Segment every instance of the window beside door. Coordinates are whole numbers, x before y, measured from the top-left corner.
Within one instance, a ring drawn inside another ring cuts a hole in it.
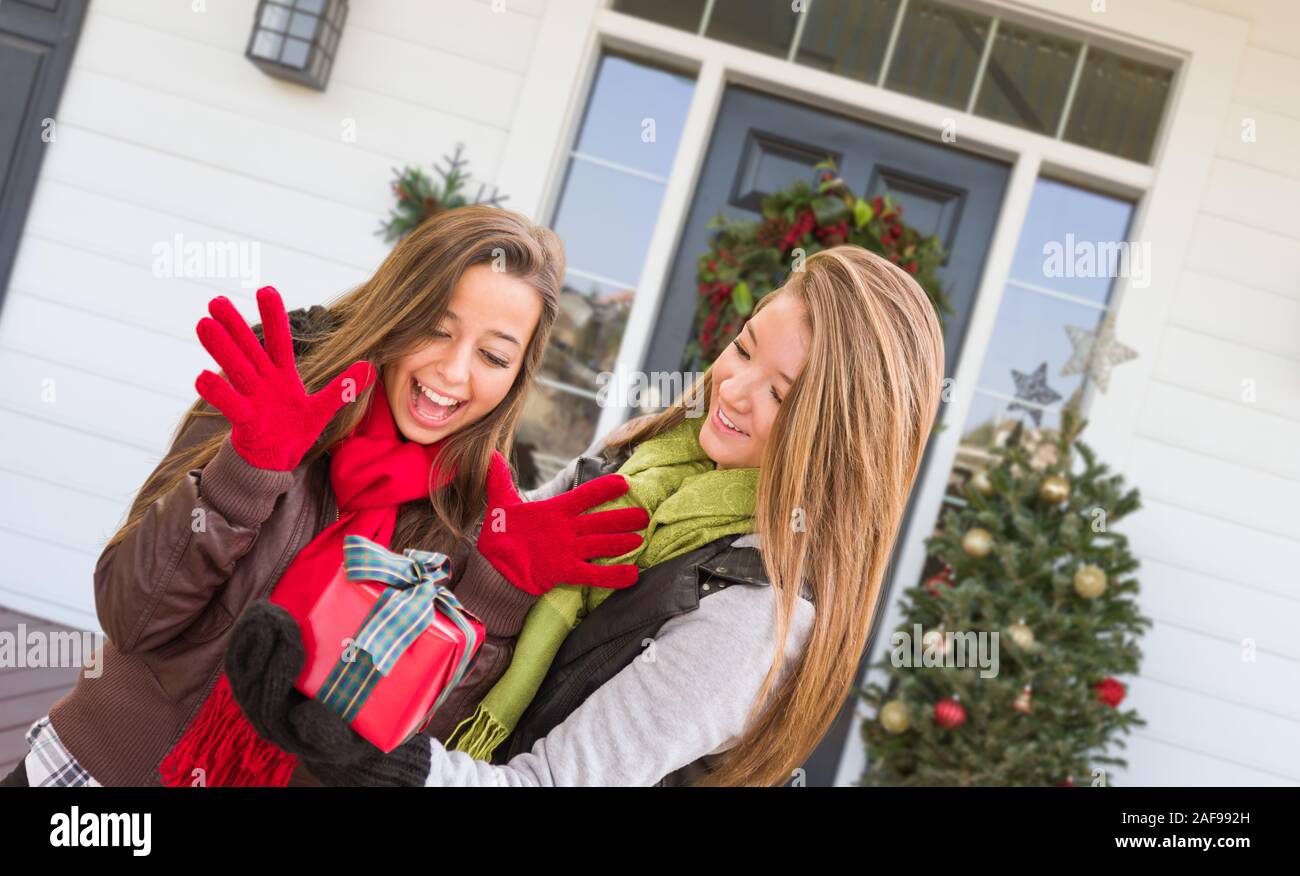
[[[1108,312],[1116,280],[1123,270],[1134,274],[1150,267],[1140,258],[1125,261],[1117,244],[1125,241],[1134,209],[1133,203],[1042,177],[1036,183],[967,418],[944,500],[946,504],[965,505],[961,489],[971,475],[994,461],[993,448],[1003,446],[1016,428],[1054,433],[1060,428],[1062,406],[1081,399],[1088,382],[1084,374],[1060,375],[1074,350],[1066,326],[1095,330]],[[1089,270],[1089,248],[1097,257]]]
[[[692,78],[609,53],[600,59],[593,88],[568,163],[551,225],[565,244],[567,267],[558,318],[547,349],[539,378],[529,395],[518,439],[531,447],[540,480],[545,480],[593,440],[600,412],[597,399],[603,372],[612,372],[694,90]]]

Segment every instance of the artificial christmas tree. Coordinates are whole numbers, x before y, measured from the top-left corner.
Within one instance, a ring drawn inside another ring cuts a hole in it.
[[[1125,745],[1119,735],[1145,723],[1134,710],[1120,710],[1125,687],[1113,676],[1136,673],[1141,655],[1137,640],[1149,624],[1136,605],[1137,581],[1127,576],[1139,566],[1114,524],[1140,507],[1138,490],[1124,490],[1122,475],[1113,475],[1077,437],[1085,424],[1071,406],[1064,407],[1059,433],[1018,429],[1006,447],[995,450],[995,462],[965,485],[966,507],[945,512],[940,530],[926,541],[932,565],[924,584],[905,591],[903,624],[876,666],[888,673],[884,683],[873,682],[858,691],[874,713],[862,726],[868,760],[860,785],[1049,785],[1112,784],[1102,765],[1127,763],[1106,753],[1110,744]],[[962,639],[986,642],[997,659],[980,663],[960,658]],[[912,630],[924,630],[925,661],[910,660],[912,645],[901,646]],[[1084,463],[1081,473],[1070,472],[1075,452]],[[952,631],[938,640],[935,630]]]

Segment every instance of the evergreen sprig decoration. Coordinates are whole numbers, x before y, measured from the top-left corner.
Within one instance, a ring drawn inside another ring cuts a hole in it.
[[[783,284],[791,273],[798,252],[805,256],[842,243],[856,244],[887,258],[912,274],[934,303],[940,323],[954,312],[936,274],[946,255],[937,237],[927,236],[902,222],[903,207],[887,194],[868,199],[855,194],[840,176],[832,159],[817,163],[818,182],[815,187],[803,179],[764,198],[761,207],[762,221],[732,219],[721,213],[708,223],[713,230],[708,251],[699,258],[697,273],[699,297],[695,318],[695,329],[684,354],[683,370],[702,371],[744,325],[757,301]]]
[[[447,167],[434,166],[436,179],[417,167],[408,166],[400,170],[394,168],[394,178],[391,188],[398,201],[376,233],[382,235],[387,243],[395,243],[429,217],[442,211],[472,204],[499,206],[508,196],[499,194],[494,186],[490,188],[480,182],[473,198],[466,197],[464,190],[470,184],[471,174],[467,171],[468,160],[462,157],[464,145],[457,142],[454,155],[442,157]]]

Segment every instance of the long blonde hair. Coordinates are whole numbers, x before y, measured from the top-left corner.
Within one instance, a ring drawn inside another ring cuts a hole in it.
[[[371,278],[329,305],[332,327],[313,340],[310,349],[297,359],[298,372],[308,392],[317,392],[353,362],[365,358],[382,372],[356,400],[340,409],[302,460],[308,465],[361,422],[372,392],[384,392],[383,369],[429,338],[430,331],[440,322],[462,273],[476,264],[490,263],[530,284],[542,297],[542,313],[511,389],[490,414],[445,439],[443,460],[457,472],[449,487],[430,493],[433,520],[422,500],[417,500],[424,512],[402,514],[393,542],[404,547],[412,542],[448,544],[461,537],[484,507],[486,471],[494,449],[508,457],[527,392],[538,369],[555,319],[565,270],[565,255],[557,234],[516,212],[477,204],[437,213],[413,230],[389,253]],[[197,418],[216,417],[222,421],[215,433],[195,444],[169,454],[142,487],[124,522],[105,547],[112,547],[142,522],[146,510],[193,469],[202,467],[214,457],[231,428],[222,415],[200,398],[185,413],[175,433],[179,437]]]
[[[849,692],[870,631],[887,565],[937,412],[944,371],[943,338],[931,300],[909,274],[887,260],[855,245],[841,245],[813,254],[785,285],[759,301],[756,313],[780,295],[795,295],[802,302],[812,337],[807,362],[780,407],[761,465],[755,519],[764,564],[777,595],[777,655],[764,679],[741,740],[721,757],[714,771],[696,783],[700,786],[773,785],[787,782],[824,736]],[[682,423],[688,411],[707,406],[712,386],[712,368],[676,405],[631,429],[612,444],[613,449],[633,445]],[[814,626],[802,656],[770,701],[766,701],[781,670],[790,621],[804,580],[811,586],[816,607]]]

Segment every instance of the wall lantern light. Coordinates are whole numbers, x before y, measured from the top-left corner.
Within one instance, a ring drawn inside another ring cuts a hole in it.
[[[260,0],[246,56],[266,74],[323,91],[329,78],[342,27],[348,11],[348,0]]]

